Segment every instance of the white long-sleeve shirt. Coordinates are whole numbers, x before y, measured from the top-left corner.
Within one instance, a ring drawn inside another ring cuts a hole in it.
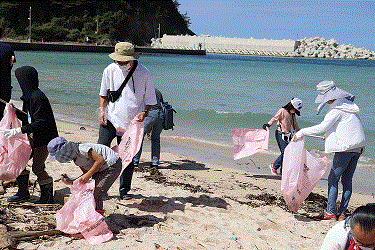
[[[304,136],[326,133],[325,146],[325,153],[351,151],[355,151],[358,149],[365,147],[366,143],[364,130],[359,115],[359,109],[357,105],[344,98],[336,100],[332,103],[324,119],[320,124],[310,127],[302,129],[294,135],[299,139]]]

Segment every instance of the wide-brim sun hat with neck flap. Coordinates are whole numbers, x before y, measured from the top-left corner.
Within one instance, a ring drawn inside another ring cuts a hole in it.
[[[333,81],[322,81],[316,86],[318,94],[318,95],[315,100],[315,103],[319,103],[320,104],[317,109],[317,114],[319,114],[323,107],[328,101],[333,100],[341,99],[345,98],[351,101],[354,101],[355,96],[352,94],[341,89],[337,87]]]
[[[120,42],[115,45],[115,51],[109,55],[110,58],[116,61],[120,61],[121,62],[137,60],[139,58],[139,54],[135,52],[135,48],[134,45],[128,42]]]
[[[48,151],[50,156],[49,157],[50,160],[56,160],[56,154],[64,147],[65,147],[68,142],[64,137],[57,137],[53,139],[48,143],[47,148]]]

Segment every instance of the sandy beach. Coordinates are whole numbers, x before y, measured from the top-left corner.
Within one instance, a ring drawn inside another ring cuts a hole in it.
[[[167,249],[171,250],[182,249],[319,249],[328,230],[338,222],[334,221],[316,221],[310,218],[316,215],[325,208],[327,193],[326,189],[315,188],[312,194],[297,213],[293,213],[287,209],[280,191],[281,178],[278,177],[235,169],[200,161],[190,156],[188,157],[182,153],[167,153],[162,151],[159,169],[149,169],[150,149],[149,143],[146,139],[140,165],[134,174],[131,193],[135,197],[130,200],[119,200],[118,191],[119,182],[117,180],[109,191],[108,196],[104,203],[106,222],[115,234],[114,240],[98,245],[91,245],[84,239],[73,239],[67,236],[42,236],[33,240],[19,242],[16,249]],[[79,142],[96,142],[98,135],[97,129],[85,126],[58,121],[59,134],[69,140]],[[62,164],[47,160],[47,170],[56,181],[63,172],[73,177],[77,177],[81,174],[79,168],[72,163]],[[374,201],[373,196],[354,193],[349,206],[350,211],[363,204]],[[253,164],[260,168],[266,168],[273,156],[258,153],[253,159]],[[16,208],[26,216],[36,217],[43,213],[43,208],[25,208]],[[6,198],[14,194],[17,189],[10,185],[0,200],[4,206]],[[54,182],[54,191],[60,192],[67,189],[66,185],[60,182]],[[38,186],[32,195],[39,196]],[[31,174],[30,180],[35,181],[36,176]],[[30,230],[30,222],[23,230]],[[10,210],[12,205],[6,204]],[[19,228],[22,223],[16,223]]]

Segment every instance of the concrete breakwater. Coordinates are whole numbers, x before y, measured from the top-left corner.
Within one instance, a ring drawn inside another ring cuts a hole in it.
[[[167,35],[163,35],[163,38],[151,39],[151,47],[156,48],[181,49],[189,50],[204,49],[209,53],[230,54],[265,56],[294,57],[330,58],[345,59],[375,59],[375,52],[362,48],[357,48],[352,45],[339,45],[335,39],[326,40],[318,37],[314,38],[305,38],[297,41],[291,40],[278,40],[256,39],[231,38],[207,36],[195,36],[181,35],[177,36]]]
[[[13,50],[18,51],[56,51],[79,52],[87,52],[108,53],[112,53],[114,50],[114,46],[105,46],[73,44],[44,43],[35,43],[15,42],[11,42],[7,41],[5,42],[12,46]],[[142,47],[136,46],[135,49],[138,52],[142,54],[151,54],[155,53],[168,54],[174,54],[197,55],[205,55],[207,51],[203,50],[194,50],[176,49],[160,48]]]
[[[232,54],[254,55],[269,56],[287,56],[288,52],[293,52],[296,48],[297,43],[293,40],[278,40],[256,39],[252,38],[248,39],[238,38],[232,38],[208,36],[204,35],[200,36],[196,36],[180,35],[176,36],[170,35],[163,35],[163,38],[151,39],[151,47],[155,48],[184,49],[188,50],[203,49],[209,53]]]
[[[298,41],[298,46],[295,51],[288,53],[288,56],[297,57],[307,57],[324,58],[347,59],[375,59],[375,52],[368,50],[364,48],[357,48],[352,45],[344,45],[346,44],[339,45],[335,39],[326,40],[323,38],[316,37],[314,38],[305,38]]]

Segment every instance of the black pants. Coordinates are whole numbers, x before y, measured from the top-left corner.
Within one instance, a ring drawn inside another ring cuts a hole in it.
[[[102,144],[107,146],[110,147],[112,141],[116,136],[117,140],[117,144],[120,144],[121,140],[121,136],[117,136],[116,134],[116,130],[112,123],[109,121],[107,121],[107,125],[100,125],[99,132],[98,144]],[[120,197],[124,196],[125,195],[130,191],[131,187],[131,182],[133,174],[134,166],[133,162],[131,162],[124,170],[121,175],[120,178],[120,185],[119,189]]]
[[[47,144],[36,148],[33,148],[33,155],[32,172],[37,176],[37,180],[40,186],[41,185],[45,185],[53,182],[53,178],[46,172],[45,167],[45,162],[49,154],[47,148]],[[20,175],[28,175],[30,171],[25,168],[21,173]]]
[[[106,145],[106,146],[110,147],[111,144],[113,139],[116,137],[117,139],[117,144],[120,144],[121,140],[121,136],[117,136],[116,134],[116,130],[112,123],[109,121],[107,121],[107,125],[100,125],[99,132],[98,144]]]

